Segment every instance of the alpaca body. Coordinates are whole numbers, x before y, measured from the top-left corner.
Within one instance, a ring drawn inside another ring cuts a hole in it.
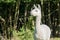
[[[50,33],[51,35],[50,29],[47,25],[43,24],[41,24],[38,28],[37,26],[37,30],[35,27],[34,39],[37,40],[37,39],[42,40],[49,40],[50,38]]]
[[[51,33],[50,29],[47,25],[43,24],[41,24],[41,18],[42,17],[38,16],[36,18],[36,25],[35,29],[34,38],[36,40],[49,40],[50,39],[50,35]]]
[[[36,16],[36,24],[34,34],[34,40],[50,40],[50,36],[51,32],[49,27],[47,25],[43,24],[41,24],[41,8],[39,4],[38,7],[34,5],[34,9],[31,10],[31,15]]]

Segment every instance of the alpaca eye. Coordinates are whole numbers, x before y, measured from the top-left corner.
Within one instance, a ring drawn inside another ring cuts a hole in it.
[[[31,9],[36,9],[34,7]]]

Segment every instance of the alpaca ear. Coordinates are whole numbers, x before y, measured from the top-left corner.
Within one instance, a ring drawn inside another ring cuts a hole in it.
[[[34,8],[38,8],[37,7],[34,3]]]
[[[38,8],[41,9],[41,7],[38,3]]]

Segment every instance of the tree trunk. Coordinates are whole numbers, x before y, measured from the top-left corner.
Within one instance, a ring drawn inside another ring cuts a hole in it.
[[[19,12],[20,0],[17,0],[16,2],[16,6],[14,18],[14,29],[18,28],[17,27],[17,23],[19,15]]]

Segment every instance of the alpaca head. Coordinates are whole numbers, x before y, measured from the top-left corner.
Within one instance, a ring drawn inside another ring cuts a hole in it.
[[[32,9],[31,7],[31,12],[30,12],[32,16],[41,16],[41,8],[39,4],[36,6],[35,3]]]

